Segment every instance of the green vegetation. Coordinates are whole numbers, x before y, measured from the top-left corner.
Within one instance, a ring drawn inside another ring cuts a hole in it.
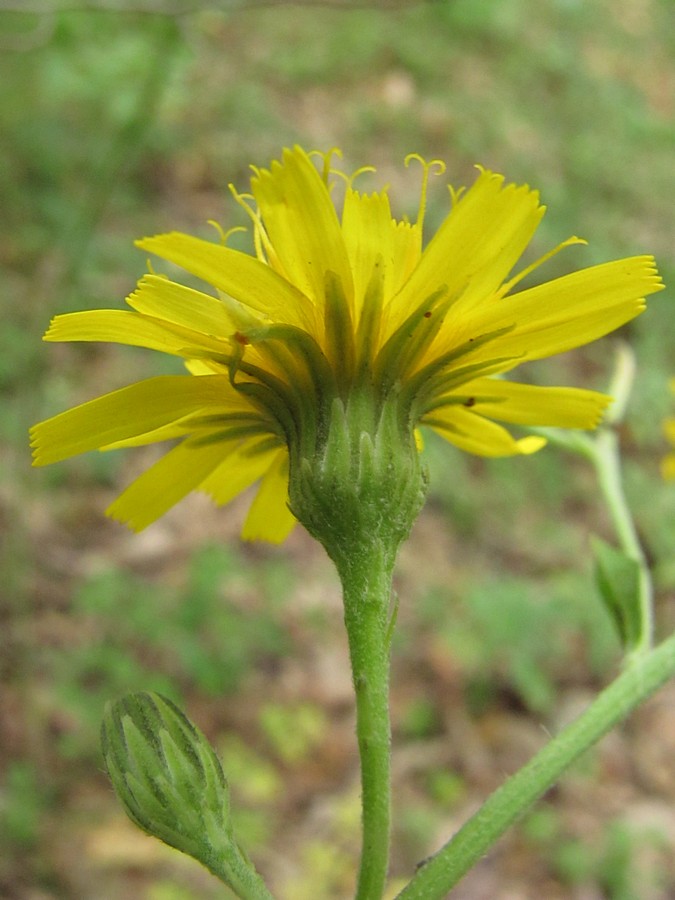
[[[0,568],[0,670],[0,895],[157,900],[221,896],[209,875],[129,834],[101,769],[97,731],[104,701],[127,691],[154,689],[180,700],[219,749],[232,789],[239,830],[282,897],[348,897],[358,827],[350,697],[337,584],[321,553],[299,533],[282,549],[239,545],[240,507],[220,512],[193,498],[139,538],[104,519],[103,509],[150,457],[144,451],[94,455],[48,470],[30,471],[26,435],[29,423],[147,375],[179,371],[177,362],[121,347],[41,345],[39,338],[54,313],[101,306],[119,308],[146,264],[133,239],[173,228],[210,234],[209,218],[228,228],[242,222],[226,183],[244,187],[249,163],[264,165],[287,144],[342,148],[349,165],[376,164],[400,212],[414,213],[415,172],[401,176],[401,160],[411,151],[446,160],[454,184],[468,183],[478,162],[539,187],[550,210],[532,249],[533,258],[575,232],[591,242],[553,258],[541,277],[623,255],[654,252],[667,283],[675,283],[672,147],[675,140],[675,36],[672,1],[506,0],[299,6],[220,3],[177,17],[143,12],[142,0],[121,12],[95,10],[84,0],[79,11],[0,14],[0,194],[2,198],[0,372]],[[556,728],[556,711],[603,683],[618,661],[618,641],[593,586],[589,534],[614,539],[588,466],[553,447],[524,460],[478,461],[428,440],[433,494],[399,564],[400,608],[393,663],[396,791],[401,812],[393,876],[405,876],[518,762],[541,728]],[[639,828],[640,813],[657,822],[674,797],[672,781],[655,792],[650,810],[638,809],[644,788],[630,773],[638,745],[628,729],[610,761],[569,776],[602,786],[586,803],[564,789],[527,820],[492,863],[513,893],[545,882],[562,892],[585,888],[614,900],[666,896],[675,889],[673,826]],[[656,577],[659,633],[675,623],[675,490],[659,482],[660,420],[674,406],[666,384],[673,374],[672,287],[624,334],[638,357],[638,378],[622,438],[627,488]],[[605,389],[611,374],[614,348],[609,341],[529,370],[533,379]],[[429,220],[438,221],[448,205],[444,190],[431,186]],[[607,798],[617,784],[626,790],[621,819]]]

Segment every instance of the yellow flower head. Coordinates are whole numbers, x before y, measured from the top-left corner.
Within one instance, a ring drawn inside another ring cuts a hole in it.
[[[400,425],[412,435],[426,425],[463,450],[486,456],[532,453],[544,443],[538,436],[515,439],[502,424],[593,428],[610,398],[584,389],[523,385],[498,377],[524,362],[563,352],[599,338],[637,316],[645,308],[644,297],[662,288],[652,256],[640,256],[602,264],[520,291],[513,291],[520,280],[548,257],[512,274],[545,212],[537,192],[481,168],[473,186],[464,192],[450,189],[451,210],[425,248],[423,226],[428,177],[443,166],[409,157],[423,167],[421,196],[417,221],[393,219],[387,189],[363,194],[336,166],[334,152],[319,157],[319,168],[305,151],[295,146],[267,169],[254,169],[248,196],[231,190],[251,221],[256,255],[180,233],[144,238],[138,246],[202,279],[214,292],[206,294],[157,274],[147,274],[127,300],[130,311],[98,310],[56,316],[45,336],[46,341],[110,341],[150,348],[183,357],[190,375],[152,377],[84,404],[35,426],[32,433],[36,465],[52,463],[91,449],[109,449],[177,439],[176,445],[111,504],[108,514],[140,531],[194,489],[206,491],[217,503],[225,504],[254,482],[261,481],[243,530],[243,537],[283,541],[296,521],[288,506],[289,465],[307,442],[321,440],[335,402],[366,394],[376,406],[395,395]]]

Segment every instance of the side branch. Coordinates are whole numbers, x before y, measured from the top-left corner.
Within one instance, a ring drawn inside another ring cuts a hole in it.
[[[580,717],[565,728],[527,764],[493,793],[473,817],[433,856],[421,868],[398,896],[398,900],[442,900],[447,894],[505,831],[527,810],[530,805],[548,790],[571,763],[594,744],[675,674],[675,633],[654,649],[642,655],[604,690]]]

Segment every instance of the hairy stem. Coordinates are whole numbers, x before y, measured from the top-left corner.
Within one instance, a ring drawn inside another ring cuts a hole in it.
[[[360,900],[379,900],[383,894],[388,871],[391,809],[391,743],[389,709],[389,615],[394,554],[384,549],[377,540],[351,556],[348,561],[337,566],[343,583],[345,620],[349,643],[353,680],[356,695],[357,737],[361,763],[362,809],[362,853],[356,897]]]
[[[443,900],[447,894],[496,841],[559,777],[570,764],[675,674],[675,634],[652,650],[645,652],[597,697],[583,714],[563,730],[527,764],[495,791],[475,815],[434,855],[421,868],[398,896],[399,900]]]

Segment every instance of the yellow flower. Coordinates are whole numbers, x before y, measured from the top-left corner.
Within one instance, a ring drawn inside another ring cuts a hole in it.
[[[532,453],[544,440],[531,435],[516,440],[502,424],[593,429],[610,398],[584,389],[517,384],[500,377],[516,366],[591,342],[629,321],[644,309],[644,297],[662,288],[652,256],[639,256],[597,265],[521,291],[513,290],[523,277],[564,246],[582,241],[575,237],[516,274],[511,274],[545,212],[537,192],[481,168],[473,186],[464,192],[450,188],[451,210],[424,249],[423,225],[428,177],[441,163],[421,163],[423,176],[416,221],[393,219],[387,189],[364,194],[335,165],[333,153],[324,155],[319,169],[305,151],[296,146],[267,169],[253,169],[250,196],[231,191],[251,221],[255,255],[192,236],[175,232],[139,240],[137,245],[209,284],[216,296],[179,284],[160,274],[147,274],[127,300],[130,310],[97,310],[56,316],[44,338],[49,341],[109,341],[149,348],[182,357],[190,374],[152,378],[95,399],[35,426],[32,433],[36,465],[49,464],[98,447],[105,450],[177,439],[177,444],[114,501],[107,514],[140,531],[191,491],[199,488],[224,505],[254,482],[261,481],[243,529],[243,537],[282,541],[296,522],[288,507],[289,460],[300,446],[322,437],[333,403],[364,392],[382,402],[395,393],[402,425],[411,433],[426,425],[463,450],[486,456]]]
[[[669,453],[663,459],[661,464],[662,474],[664,478],[670,480],[675,479],[675,453]],[[671,444],[675,445],[675,418],[667,418],[664,423],[664,431]],[[675,378],[670,383],[671,390],[675,393]]]

